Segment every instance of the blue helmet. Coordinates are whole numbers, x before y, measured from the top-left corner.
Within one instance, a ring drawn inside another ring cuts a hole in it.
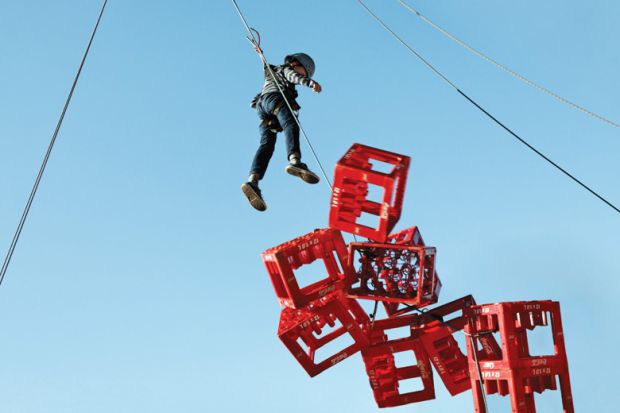
[[[313,59],[308,55],[304,53],[294,53],[296,54],[287,55],[284,60],[284,64],[288,64],[293,61],[297,61],[301,66],[303,66],[306,71],[308,77],[312,78],[314,74],[315,70],[315,63]]]

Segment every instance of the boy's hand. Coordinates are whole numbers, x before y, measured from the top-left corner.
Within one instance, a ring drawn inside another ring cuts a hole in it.
[[[317,82],[315,81],[312,89],[313,89],[314,92],[319,93],[323,90],[322,89],[321,85]]]

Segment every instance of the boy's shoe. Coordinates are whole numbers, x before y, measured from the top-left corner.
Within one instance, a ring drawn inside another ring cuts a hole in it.
[[[286,172],[292,175],[300,178],[306,182],[311,184],[315,184],[319,182],[320,178],[316,174],[309,170],[306,164],[300,162],[298,163],[290,163],[286,168]]]
[[[264,200],[263,200],[261,192],[257,184],[249,181],[241,185],[242,191],[248,199],[250,203],[256,210],[260,211],[264,211],[268,208]]]

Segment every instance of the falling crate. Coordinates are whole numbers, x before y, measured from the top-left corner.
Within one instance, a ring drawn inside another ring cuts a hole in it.
[[[411,326],[414,337],[419,337],[432,363],[450,394],[454,396],[471,388],[469,373],[468,358],[460,348],[453,334],[463,329],[467,320],[464,314],[465,310],[475,304],[475,299],[470,295],[427,311],[418,317],[417,321],[412,322]],[[499,346],[491,335],[481,338],[484,347],[479,351],[480,356],[489,354],[495,356],[499,355]],[[449,316],[453,318],[445,320]]]
[[[380,301],[386,303],[405,304],[418,307],[423,307],[437,302],[441,284],[435,272],[435,261],[436,251],[435,247],[371,243],[352,243],[348,245],[349,253],[349,267],[353,269],[346,281],[347,292],[350,297]]]
[[[330,227],[361,236],[377,242],[386,242],[388,236],[400,218],[410,159],[406,156],[355,143],[336,165],[331,204],[329,222]],[[369,185],[375,185],[384,191],[380,201],[368,199]],[[376,217],[379,222],[373,227],[359,223],[362,214],[369,214]],[[373,169],[373,160],[389,164],[392,169],[388,172],[383,172]]]
[[[313,377],[366,347],[369,343],[368,334],[369,317],[355,300],[348,299],[341,292],[337,291],[308,305],[302,309],[284,308],[281,314],[278,335],[281,340],[310,376]],[[317,351],[345,335],[349,336],[351,344],[334,353],[327,356],[322,360],[317,360]]]
[[[281,312],[278,337],[312,378],[359,351],[362,355],[374,397],[379,407],[392,407],[435,399],[434,368],[450,394],[456,395],[472,388],[476,413],[486,413],[482,393],[510,395],[513,413],[536,413],[534,393],[557,389],[556,379],[559,379],[564,413],[574,413],[559,304],[551,301],[523,302],[477,305],[471,295],[430,309],[438,300],[442,285],[435,269],[436,249],[426,245],[417,226],[391,233],[401,215],[410,157],[355,143],[336,165],[329,217],[329,229],[320,229],[265,251],[262,257],[280,304],[285,307]],[[527,331],[550,323],[553,331],[554,355],[530,356]],[[374,301],[376,311],[379,302],[386,308],[387,319],[371,319],[356,299]],[[345,246],[341,231],[368,238],[368,242],[355,242]],[[467,350],[462,350],[454,335],[465,329]],[[322,260],[323,266],[312,266],[312,282],[302,267]],[[400,365],[402,353],[415,356],[407,365]],[[409,391],[407,384],[411,380],[421,382],[421,388]],[[402,329],[399,337],[392,336],[396,329]],[[368,215],[375,218],[374,224],[368,224]],[[498,344],[494,335],[499,335],[503,343]],[[383,191],[377,197],[375,189]]]
[[[387,242],[391,244],[409,246],[424,246],[425,243],[417,226],[414,226],[392,234],[388,238]],[[382,303],[388,316],[397,316],[411,311],[411,307],[399,303],[382,301]],[[436,303],[438,300],[442,285],[435,268],[435,282],[437,283],[433,289],[433,296],[431,300],[427,300],[428,304]],[[423,303],[417,307],[424,307],[425,303]]]
[[[476,413],[489,413],[485,410],[480,380],[481,375],[484,389],[486,394],[510,395],[513,413],[536,413],[534,392],[541,393],[546,390],[557,390],[556,375],[560,382],[563,413],[574,413],[567,359],[564,341],[559,303],[552,301],[529,301],[470,306],[465,312],[468,322],[465,329],[472,339],[467,341],[470,376],[474,399],[474,405]],[[548,326],[550,322],[554,348],[554,355],[530,356],[527,332],[539,326]],[[494,333],[499,334],[501,341],[501,353],[497,355],[479,355],[477,364],[473,352],[483,337],[488,337]]]
[[[362,356],[376,402],[379,407],[392,407],[434,399],[435,395],[432,370],[429,358],[420,340],[412,336],[410,326],[413,320],[417,319],[417,315],[411,315],[380,320],[371,325],[370,335],[371,345],[362,350]],[[395,355],[404,352],[411,354],[415,357],[415,364],[396,367]],[[418,379],[422,386],[422,390],[404,392],[401,385],[403,380],[413,380]],[[388,332],[404,328],[410,333],[403,337],[389,340]]]
[[[297,309],[302,308],[311,302],[342,288],[345,277],[351,277],[350,270],[347,263],[347,248],[340,232],[333,229],[320,229],[313,232],[265,251],[262,255],[263,260],[271,279],[272,284],[281,305]],[[324,264],[324,278],[306,286],[300,287],[302,280],[298,280],[294,272],[302,266],[310,264],[317,260],[322,260]]]

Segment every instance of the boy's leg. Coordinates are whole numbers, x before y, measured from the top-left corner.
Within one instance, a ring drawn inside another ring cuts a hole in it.
[[[268,208],[262,197],[261,191],[258,186],[258,182],[250,180],[247,182],[243,183],[241,187],[242,191],[247,198],[250,203],[256,210],[260,211],[264,211]]]
[[[286,104],[282,104],[276,116],[282,128],[286,144],[287,154],[287,159],[295,158],[301,159],[300,142],[299,138],[300,132],[299,126],[290,110]]]
[[[259,180],[263,177],[267,169],[270,160],[274,152],[276,140],[276,133],[273,132],[265,122],[261,122],[259,127],[260,139],[260,143],[252,163],[250,174],[258,175],[257,176]]]
[[[270,130],[269,126],[265,122],[261,122],[259,127],[260,139],[260,144],[253,160],[249,178],[241,187],[243,192],[252,206],[259,211],[265,211],[268,207],[262,197],[262,194],[257,183],[264,175],[274,151],[276,139],[276,133]]]
[[[300,130],[298,125],[288,107],[284,104],[280,109],[277,115],[278,120],[282,128],[286,140],[287,152],[289,163],[286,168],[286,172],[292,175],[299,177],[307,183],[316,184],[320,180],[318,176],[308,169],[307,165],[301,162],[301,155],[299,138]]]

